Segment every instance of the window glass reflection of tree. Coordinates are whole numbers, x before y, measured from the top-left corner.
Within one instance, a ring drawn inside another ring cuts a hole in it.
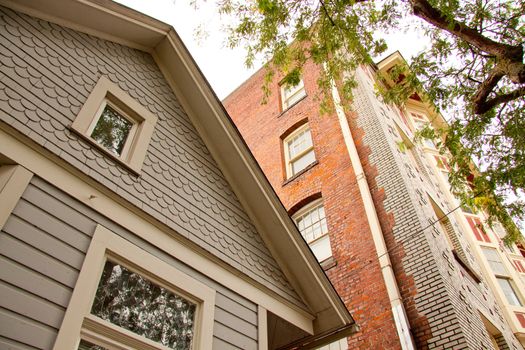
[[[117,156],[121,155],[125,144],[131,130],[133,123],[121,115],[108,105],[106,105],[91,134],[91,138]]]
[[[105,320],[170,348],[178,350],[191,349],[194,332],[194,325],[196,306],[195,304],[154,283],[118,264],[108,261],[105,265],[92,308],[91,313]],[[99,350],[99,348],[88,348],[87,349]]]

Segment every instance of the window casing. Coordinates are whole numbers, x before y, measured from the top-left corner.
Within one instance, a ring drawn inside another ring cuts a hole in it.
[[[286,110],[292,106],[306,95],[306,93],[303,80],[301,79],[297,85],[293,86],[281,85],[281,89],[282,111]]]
[[[322,198],[306,205],[293,215],[292,219],[293,219],[306,242],[309,244],[318,261],[322,262],[332,256],[332,254],[328,232],[328,228]]]
[[[101,226],[97,226],[55,344],[54,349],[93,349],[91,344],[108,349],[199,349],[212,347],[213,319],[215,299],[215,291]],[[178,341],[178,346],[173,345]]]
[[[149,111],[116,85],[103,76],[102,76],[97,83],[70,128],[84,139],[96,147],[105,154],[136,174],[139,174],[157,120],[156,116]]]
[[[286,137],[283,141],[284,145],[287,179],[295,175],[316,161],[314,152],[311,131],[307,123]]]

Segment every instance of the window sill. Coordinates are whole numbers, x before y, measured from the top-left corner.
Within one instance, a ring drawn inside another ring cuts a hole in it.
[[[284,181],[282,185],[283,186],[284,186],[293,181],[308,171],[315,166],[319,164],[319,161],[317,160],[315,161],[300,171]]]
[[[106,156],[110,157],[112,160],[138,178],[140,175],[140,168],[135,168],[129,164],[125,161],[116,156],[91,138],[83,133],[79,130],[77,130],[71,125],[69,128],[71,132],[72,132],[88,143],[96,148],[100,152]]]
[[[305,99],[308,95],[306,94],[292,104],[285,109],[281,111],[279,115],[278,114],[278,118],[285,114],[287,112],[299,103]]]

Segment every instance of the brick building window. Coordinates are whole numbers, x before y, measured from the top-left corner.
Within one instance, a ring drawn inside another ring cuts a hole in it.
[[[522,302],[521,301],[517,294],[511,279],[500,277],[495,278],[497,279],[499,285],[509,304],[515,306],[523,306]]]
[[[283,141],[284,145],[286,168],[287,178],[290,178],[304,169],[315,161],[315,157],[310,129],[307,123],[286,137]]]
[[[318,261],[322,262],[332,256],[331,248],[328,233],[328,228],[322,199],[319,199],[306,205],[293,215],[293,219],[302,235],[311,248]]]
[[[499,254],[495,248],[485,247],[482,246],[481,249],[491,268],[494,273],[498,275],[506,276],[509,274],[508,273],[501,259]]]
[[[305,96],[306,96],[306,93],[303,80],[301,79],[297,85],[293,86],[285,85],[281,85],[281,91],[282,109],[283,111],[289,108]]]

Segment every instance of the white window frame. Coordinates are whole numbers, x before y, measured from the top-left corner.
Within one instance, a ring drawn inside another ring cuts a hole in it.
[[[133,172],[139,174],[146,155],[147,149],[152,136],[155,125],[157,121],[157,117],[107,78],[102,76],[93,89],[71,126],[71,129],[102,152]],[[101,116],[106,105],[108,105],[122,116],[133,123],[133,126],[129,133],[122,151],[120,155],[113,153],[105,147],[100,144],[91,137],[92,132]]]
[[[110,231],[104,227],[99,225],[96,229],[89,248],[53,349],[57,350],[78,348],[81,338],[109,349],[119,349],[123,348],[157,350],[169,350],[169,348],[102,319],[90,313],[91,308],[105,263],[109,259],[124,266],[159,285],[175,293],[197,305],[195,313],[194,334],[192,349],[212,349],[215,296],[214,290]]]
[[[306,93],[303,80],[301,78],[299,82],[296,86],[291,86],[284,84],[280,85],[281,94],[282,108],[283,112],[291,107],[306,95]]]
[[[501,276],[509,276],[508,272],[497,249],[492,247],[480,245],[481,250],[490,267],[491,271],[496,275]],[[497,260],[491,259],[491,253],[493,258],[494,256]]]
[[[496,277],[497,283],[497,284],[505,298],[505,300],[508,304],[513,306],[514,307],[520,307],[524,306],[522,298],[519,293],[513,282],[513,280],[507,277]],[[509,299],[507,294],[505,292],[499,281],[507,281],[509,288],[510,286],[510,290],[516,299],[518,304],[518,305],[513,304]]]
[[[316,237],[311,240],[307,240],[307,239],[300,230],[301,234],[310,247],[319,262],[323,261],[330,258],[333,255],[330,242],[328,230],[320,235],[321,236]],[[324,204],[321,198],[307,204],[293,214],[292,218],[294,222],[297,226],[298,224],[297,220],[302,217],[306,214],[322,206],[324,209]],[[326,210],[324,220],[326,221]],[[327,221],[325,225],[328,225]]]
[[[283,140],[287,178],[291,178],[305,169],[316,161],[311,130],[308,123],[306,123],[298,128],[289,135]],[[297,136],[301,133],[308,130],[309,132],[312,145],[296,155],[292,159],[290,155],[289,143]],[[293,163],[294,163],[305,156],[310,153],[311,151],[314,156],[314,160],[309,164],[302,169],[296,172],[293,171]]]

